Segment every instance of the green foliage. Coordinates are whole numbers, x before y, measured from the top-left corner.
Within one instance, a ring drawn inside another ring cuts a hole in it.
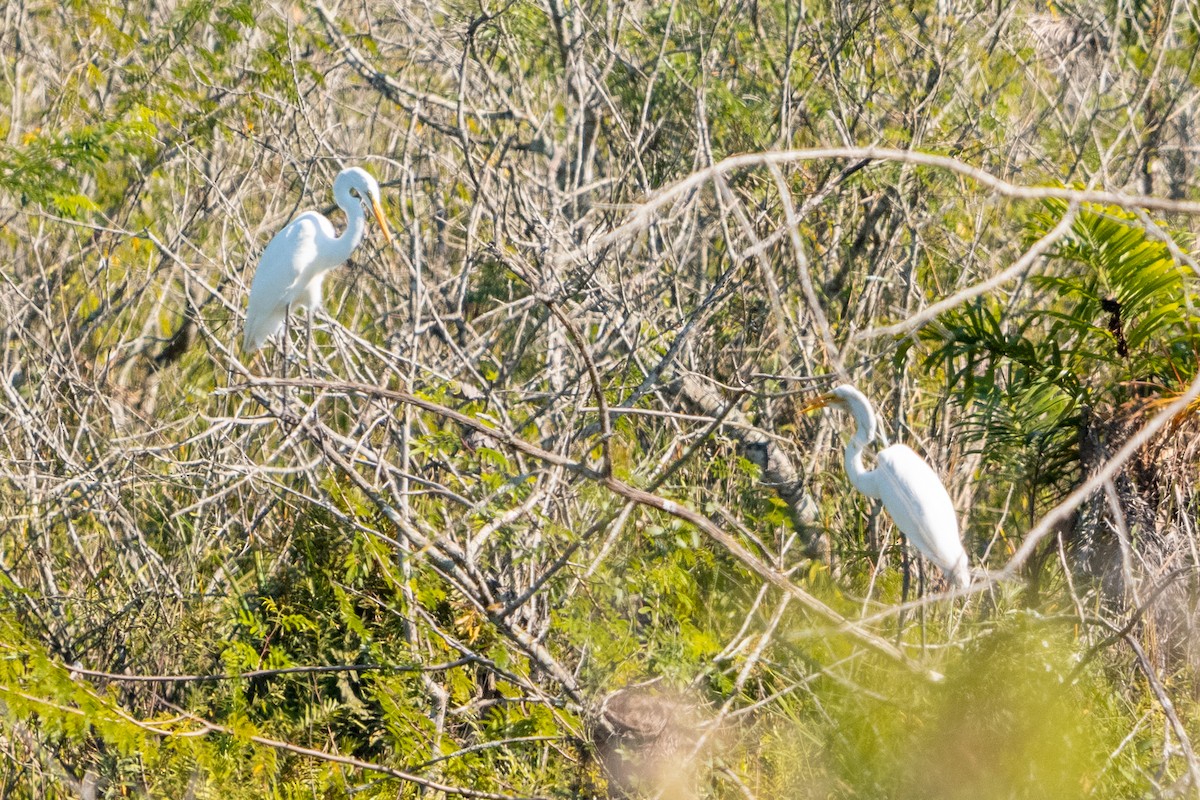
[[[1155,389],[1174,388],[1195,369],[1194,354],[1200,346],[1196,314],[1196,276],[1174,256],[1191,246],[1188,238],[1159,226],[1150,233],[1133,213],[1118,209],[1086,206],[1079,210],[1067,235],[1054,246],[1051,254],[1054,270],[1029,276],[1030,283],[1039,290],[1037,304],[1018,317],[997,299],[984,296],[947,315],[943,331],[925,334],[932,346],[925,360],[926,367],[944,367],[962,405],[974,409],[962,431],[984,456],[985,470],[1021,487],[1032,518],[1044,502],[1056,503],[1078,476],[1081,438],[1089,415],[1110,414]],[[1027,222],[1029,244],[1048,234],[1067,211],[1066,203],[1050,201]]]
[[[1016,618],[987,633],[948,666],[944,683],[926,686],[904,698],[872,700],[850,687],[833,708],[838,729],[829,731],[828,757],[844,788],[837,796],[855,797],[871,794],[900,798],[1127,797],[1147,790],[1147,784],[1126,769],[1136,758],[1136,746],[1121,742],[1125,710],[1113,705],[1111,689],[1103,675],[1090,671],[1075,675],[1076,645],[1057,625]]]

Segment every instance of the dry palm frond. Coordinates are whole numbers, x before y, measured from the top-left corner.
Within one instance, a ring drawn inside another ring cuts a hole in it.
[[[1093,60],[1109,48],[1108,37],[1095,25],[1085,20],[1051,14],[1041,14],[1028,17],[1027,24],[1039,56],[1044,60],[1064,64],[1082,59]]]

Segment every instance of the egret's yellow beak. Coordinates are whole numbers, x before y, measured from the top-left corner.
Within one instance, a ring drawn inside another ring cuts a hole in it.
[[[799,413],[804,414],[828,406],[837,399],[831,394],[825,394],[814,398],[804,403],[799,409]]]
[[[378,201],[373,199],[371,201],[373,213],[376,219],[381,228],[385,238],[388,243],[392,243],[393,239],[385,219],[384,213]]]

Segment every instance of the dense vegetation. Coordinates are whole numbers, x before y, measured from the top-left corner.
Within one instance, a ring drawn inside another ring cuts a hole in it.
[[[0,153],[0,796],[33,798],[664,797],[1114,798],[1200,796],[1197,708],[1197,462],[1200,269],[1190,254],[1200,188],[1192,161],[1199,95],[1200,18],[1192,4],[1150,0],[1070,6],[1014,2],[624,2],[263,3],[256,0],[28,2],[4,4]],[[288,344],[248,358],[238,348],[249,280],[264,242],[302,207],[330,210],[332,176],[353,163],[378,176],[397,242],[389,248],[376,231],[327,285],[327,312],[291,325]],[[816,390],[852,380],[877,404],[886,432],[937,464],[955,501],[978,582],[968,596],[947,598],[938,571],[910,557],[886,513],[850,488],[840,463],[844,418],[796,411]]]

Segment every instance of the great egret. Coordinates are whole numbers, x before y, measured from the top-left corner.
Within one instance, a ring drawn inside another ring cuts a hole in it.
[[[869,400],[853,386],[842,385],[804,405],[803,411],[830,406],[849,412],[856,421],[857,429],[845,447],[845,467],[852,485],[868,497],[880,499],[898,527],[923,555],[939,567],[953,586],[966,589],[970,583],[968,560],[960,539],[956,514],[951,500],[942,482],[929,464],[910,448],[901,444],[890,445],[877,453],[875,470],[865,470],[862,451],[879,435],[876,418]]]
[[[249,354],[257,350],[282,326],[291,308],[306,308],[313,312],[320,307],[322,283],[325,273],[345,262],[362,240],[367,222],[362,204],[368,201],[388,243],[392,241],[380,204],[380,190],[377,181],[364,169],[352,167],[339,172],[333,183],[333,192],[337,204],[347,215],[347,228],[341,236],[337,235],[331,222],[324,215],[309,210],[296,217],[274,236],[266,246],[252,281],[244,330],[243,350]]]

